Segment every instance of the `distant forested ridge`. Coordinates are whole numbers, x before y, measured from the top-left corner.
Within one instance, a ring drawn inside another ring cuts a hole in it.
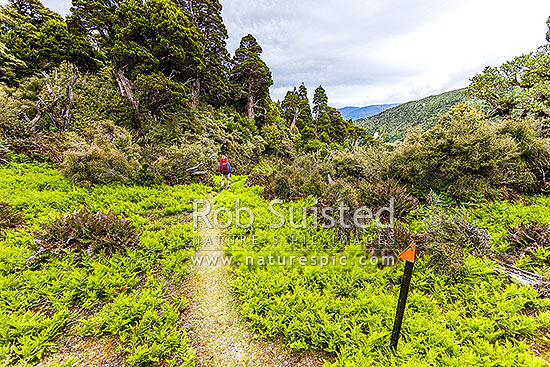
[[[413,127],[420,125],[426,130],[434,126],[440,117],[447,112],[453,106],[468,101],[464,93],[464,89],[459,89],[428,97],[415,101],[411,101],[386,110],[380,113],[364,119],[355,120],[356,124],[366,129],[368,135],[373,135],[377,132],[387,140],[392,141],[403,139],[409,130]]]
[[[343,118],[347,119],[356,120],[366,118],[380,113],[390,108],[397,106],[399,104],[383,104],[379,105],[370,105],[362,107],[346,107],[338,109],[342,114]]]

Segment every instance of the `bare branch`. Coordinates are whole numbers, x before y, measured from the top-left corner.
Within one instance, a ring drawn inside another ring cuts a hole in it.
[[[193,167],[186,169],[186,171],[194,171],[203,166],[203,163],[199,163],[199,164]]]

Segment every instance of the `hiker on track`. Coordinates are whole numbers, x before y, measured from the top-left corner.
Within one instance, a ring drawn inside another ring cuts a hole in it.
[[[232,172],[231,166],[228,161],[227,157],[225,155],[221,157],[220,162],[220,172],[222,176],[221,184],[221,188],[223,189],[224,183],[224,179],[227,178],[227,188],[230,188],[230,182],[229,182]]]

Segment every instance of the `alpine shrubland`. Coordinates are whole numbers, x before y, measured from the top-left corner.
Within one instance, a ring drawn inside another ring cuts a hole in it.
[[[548,366],[550,304],[541,288],[517,284],[497,272],[496,260],[549,277],[550,273],[549,200],[550,151],[548,90],[550,49],[548,44],[497,67],[488,67],[472,79],[465,96],[452,92],[425,126],[386,132],[380,137],[342,118],[322,86],[317,86],[311,102],[304,82],[288,91],[282,101],[272,101],[269,91],[274,79],[257,39],[245,34],[233,56],[226,48],[228,36],[218,0],[120,0],[112,1],[72,0],[71,14],[64,19],[37,0],[11,0],[0,8],[0,365],[48,363],[58,356],[69,362],[82,357],[63,354],[72,344],[77,350],[109,341],[116,359],[135,366],[195,365],[196,350],[183,325],[190,300],[185,297],[197,233],[192,224],[193,199],[213,198],[213,206],[228,208],[222,223],[242,205],[254,209],[255,221],[248,229],[229,224],[218,234],[232,237],[223,250],[231,258],[232,288],[239,301],[234,304],[255,333],[293,349],[328,356],[325,366],[447,366]],[[418,244],[418,256],[399,349],[392,354],[389,340],[404,262],[381,263],[393,257],[413,241]],[[229,157],[234,173],[231,190],[219,191],[218,164],[221,155]],[[325,229],[328,219],[314,222],[313,211],[347,206],[337,227]],[[378,219],[394,227],[381,229],[370,218],[360,227],[352,219],[364,207],[385,213]],[[316,264],[262,262],[271,255],[287,258],[316,257]],[[268,225],[277,219],[267,208],[274,198],[285,222],[279,229]],[[324,257],[336,262],[321,266]]]

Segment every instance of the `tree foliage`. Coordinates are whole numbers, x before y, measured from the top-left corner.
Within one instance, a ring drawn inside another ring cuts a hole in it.
[[[156,115],[188,102],[190,94],[188,84],[200,74],[204,67],[203,50],[200,43],[200,36],[197,29],[185,11],[169,0],[153,0],[139,1],[135,0],[107,1],[76,0],[73,4],[73,14],[72,23],[91,32],[96,42],[107,54],[111,60],[117,81],[122,92],[135,107],[139,108],[140,101]]]
[[[313,120],[311,111],[308,100],[306,95],[306,97],[300,100],[299,107],[300,112],[298,118],[297,122],[297,126],[300,132],[303,143],[311,140],[316,137],[315,131],[313,125]]]
[[[332,107],[327,107],[326,112],[322,112],[317,120],[317,130],[319,134],[325,134],[331,142],[335,142],[339,144],[343,144],[348,136],[348,130],[350,124],[345,120],[344,120],[339,111]]]
[[[97,51],[93,48],[85,34],[69,27],[65,21],[57,14],[46,8],[37,0],[24,1],[20,0],[11,0],[7,6],[0,9],[0,42],[4,44],[11,55],[11,72],[18,78],[35,74],[40,71],[53,68],[63,61],[68,61],[85,70],[94,69],[98,66],[100,56]]]
[[[499,67],[486,67],[482,73],[475,76],[466,90],[469,96],[482,100],[490,107],[494,116],[526,116],[530,114],[541,117],[550,117],[550,87],[548,81],[550,77],[550,45],[545,45],[530,53],[519,56]]]
[[[296,126],[300,134],[301,140],[303,145],[310,141],[317,140],[309,147],[315,150],[319,147],[315,146],[322,142],[328,144],[334,143],[343,146],[348,138],[353,141],[357,141],[366,136],[365,130],[361,127],[353,125],[353,123],[344,120],[339,111],[332,107],[328,106],[328,98],[324,89],[322,86],[317,87],[313,99],[313,110],[315,115],[314,119],[308,99],[307,88],[303,82],[299,87],[287,92],[284,99],[281,104],[281,115],[286,121],[291,130]]]
[[[292,91],[287,91],[286,95],[281,104],[281,110],[282,116],[286,121],[288,126],[292,129],[296,124],[296,122],[300,113],[300,99],[297,92],[296,88]]]
[[[326,110],[328,106],[328,98],[325,90],[321,85],[316,88],[315,93],[313,99],[313,104],[314,106],[313,110],[316,119],[318,118],[320,113],[322,112],[326,112]]]
[[[230,79],[233,85],[239,101],[243,102],[247,116],[253,120],[257,117],[265,113],[266,102],[269,98],[269,88],[273,83],[271,71],[266,64],[260,57],[262,49],[255,38],[250,34],[241,39],[240,46],[235,52],[233,60],[233,67],[230,74]]]
[[[192,106],[197,108],[199,100],[199,96],[202,95],[207,103],[218,105],[228,102],[230,91],[228,83],[228,76],[230,61],[230,55],[226,48],[226,42],[228,34],[221,15],[222,7],[221,3],[217,0],[175,0],[176,4],[180,5],[189,15],[192,22],[197,28],[201,36],[201,41],[204,54],[204,61],[205,67],[193,82],[192,86],[193,96]]]
[[[4,43],[0,42],[0,82],[3,82],[7,84],[11,84],[15,82],[18,74],[26,68],[26,64],[11,53]]]

